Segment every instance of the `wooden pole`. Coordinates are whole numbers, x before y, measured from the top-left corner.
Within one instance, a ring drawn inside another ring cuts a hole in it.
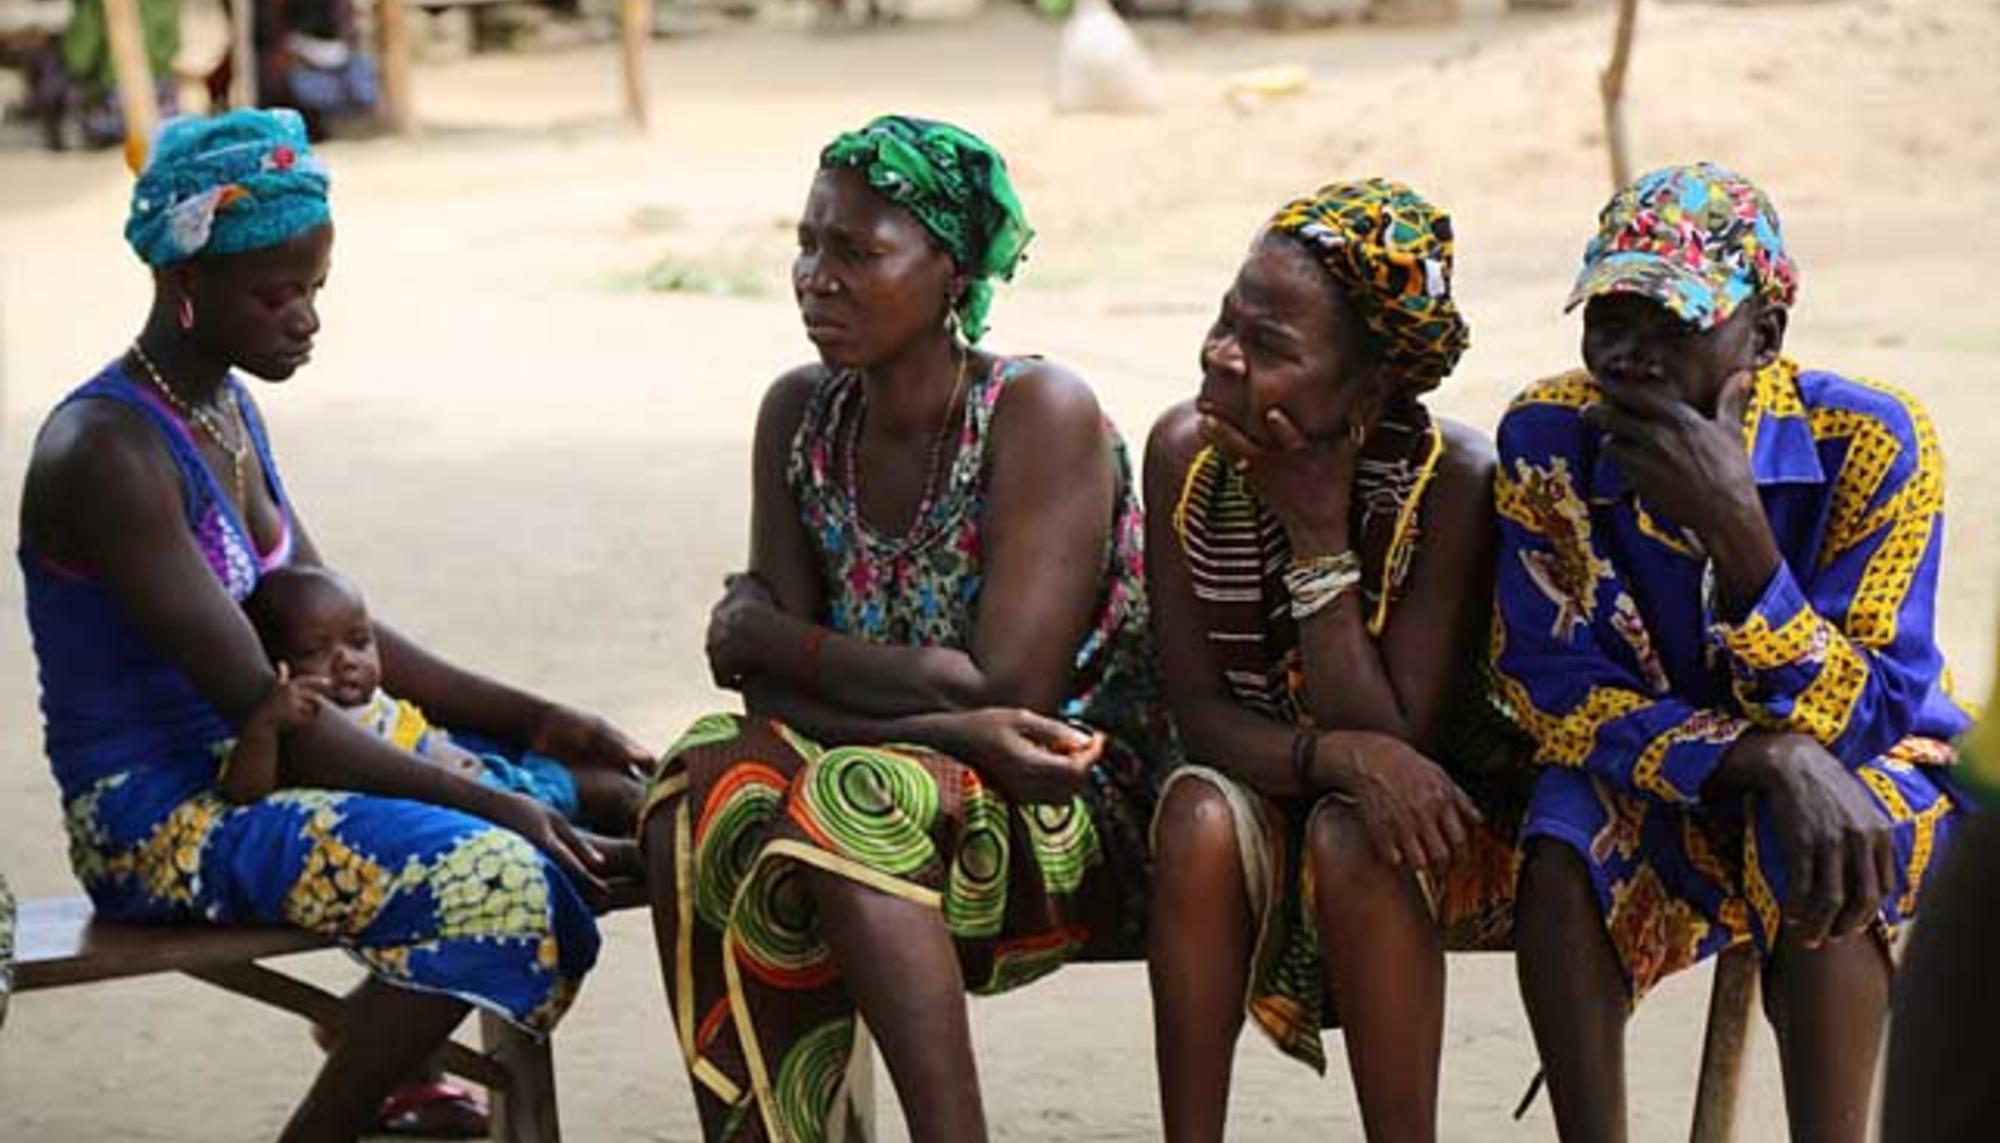
[[[229,99],[233,108],[253,108],[258,106],[259,88],[258,63],[254,45],[254,0],[228,0],[232,32],[231,51],[231,79]]]
[[[621,0],[621,30],[623,77],[626,113],[642,131],[649,125],[644,70],[644,56],[653,28],[653,0]]]
[[[1637,0],[1619,0],[1611,59],[1599,78],[1605,129],[1614,193],[1628,185],[1632,178],[1623,108],[1624,87],[1635,33]]]
[[[104,10],[111,60],[125,126],[125,152],[128,165],[136,169],[142,160],[158,118],[158,105],[144,42],[138,0],[104,0]]]
[[[1735,1125],[1749,1021],[1758,985],[1760,962],[1756,947],[1746,942],[1725,950],[1717,957],[1690,1138],[1693,1143],[1731,1143],[1735,1135]]]
[[[411,56],[408,16],[401,0],[377,0],[376,15],[382,78],[383,117],[390,130],[399,134],[412,134],[415,124],[411,85]]]

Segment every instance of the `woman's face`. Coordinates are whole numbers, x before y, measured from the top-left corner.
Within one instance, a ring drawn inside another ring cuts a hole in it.
[[[1344,294],[1304,248],[1284,235],[1266,231],[1251,248],[1203,344],[1200,358],[1203,377],[1198,406],[1231,423],[1261,444],[1272,444],[1266,418],[1278,409],[1307,437],[1323,437],[1343,431],[1350,417],[1371,413],[1373,378],[1361,326]]]
[[[793,267],[794,292],[808,335],[828,366],[865,368],[897,355],[922,335],[940,328],[950,304],[964,286],[952,261],[913,214],[876,193],[859,173],[843,167],[818,172],[798,226],[798,250]]]
[[[170,269],[176,285],[191,302],[195,318],[193,337],[204,352],[265,380],[285,381],[309,360],[320,322],[316,306],[317,295],[327,282],[333,238],[331,222],[274,247],[200,259]]]

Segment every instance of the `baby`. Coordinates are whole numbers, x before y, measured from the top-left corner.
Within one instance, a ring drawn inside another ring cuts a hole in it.
[[[381,687],[381,661],[374,628],[362,596],[351,582],[329,569],[291,565],[266,574],[244,606],[278,672],[278,684],[247,720],[216,779],[223,796],[238,804],[267,796],[279,785],[278,744],[283,735],[316,717],[323,704],[333,706],[373,735],[428,762],[452,769],[477,782],[534,798],[590,830],[620,838],[629,836],[643,790],[637,775],[606,769],[570,770],[557,760],[526,751],[515,758],[468,737],[477,751],[430,724],[418,706],[390,695]],[[633,843],[592,836],[590,842],[620,865]]]

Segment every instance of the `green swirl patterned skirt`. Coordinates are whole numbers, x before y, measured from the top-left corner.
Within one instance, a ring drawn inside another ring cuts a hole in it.
[[[700,720],[669,753],[649,794],[641,835],[661,814],[670,825],[676,875],[671,907],[660,887],[653,889],[677,1035],[710,1140],[820,1141],[847,1115],[845,1081],[856,1032],[855,1010],[817,925],[799,867],[810,866],[939,911],[955,942],[966,986],[975,994],[1001,993],[1049,974],[1082,949],[1106,955],[1142,955],[1146,865],[1144,839],[1153,799],[1141,765],[1114,740],[1085,793],[1063,805],[1011,806],[969,767],[931,749],[907,745],[822,747],[777,722],[717,714]],[[654,823],[651,845],[670,834]]]

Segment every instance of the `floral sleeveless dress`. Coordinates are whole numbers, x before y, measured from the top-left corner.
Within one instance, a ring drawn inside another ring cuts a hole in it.
[[[797,876],[803,864],[939,911],[957,947],[967,989],[978,994],[1002,993],[1054,971],[1079,950],[1135,956],[1142,950],[1147,867],[1146,835],[1168,739],[1148,649],[1141,549],[1143,522],[1123,443],[1106,424],[1117,455],[1119,488],[1095,622],[1077,649],[1073,692],[1061,713],[1107,732],[1109,743],[1085,793],[1062,805],[1013,806],[969,766],[930,748],[898,744],[825,748],[782,723],[721,714],[700,719],[669,753],[650,793],[645,816],[671,814],[678,860],[670,991],[680,1043],[710,1139],[821,1141],[847,1116],[846,1076],[857,1028],[855,1013]],[[904,537],[877,536],[859,516],[848,461],[864,400],[858,375],[837,373],[821,384],[794,438],[787,477],[821,561],[826,628],[853,637],[901,645],[970,648],[983,585],[983,508],[992,466],[989,428],[1007,382],[1033,363],[1003,359],[972,384],[945,486]]]

